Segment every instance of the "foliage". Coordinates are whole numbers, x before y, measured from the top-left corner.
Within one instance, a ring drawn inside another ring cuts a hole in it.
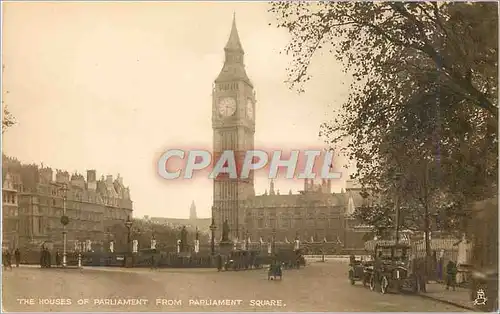
[[[8,110],[7,105],[5,105],[3,99],[2,102],[3,111],[2,116],[2,134],[10,127],[14,125],[16,123],[14,118],[10,111]]]
[[[353,89],[362,88],[367,77],[374,87],[389,87],[392,78],[400,77],[393,84],[397,85],[406,79],[407,84],[398,88],[410,87],[414,82],[403,77],[416,69],[424,81],[430,76],[442,76],[445,80],[445,86],[472,103],[496,115],[497,83],[497,19],[496,4],[490,3],[455,3],[439,4],[435,2],[410,3],[404,2],[272,2],[270,11],[278,16],[277,26],[285,28],[294,36],[285,52],[294,56],[294,62],[289,71],[289,80],[292,85],[298,85],[310,79],[307,73],[312,57],[316,51],[324,46],[331,46],[336,57],[343,62],[346,71],[350,71],[359,84],[353,84]],[[392,71],[388,71],[387,66],[394,67]]]
[[[337,119],[322,126],[321,134],[333,146],[345,143],[344,153],[355,163],[357,171],[355,177],[373,193],[392,200],[397,195],[406,216],[414,219],[417,225],[424,222],[421,228],[428,229],[429,215],[443,210],[443,204],[454,204],[448,211],[447,221],[440,221],[451,227],[453,214],[457,219],[466,215],[464,210],[470,202],[488,197],[496,193],[498,165],[497,87],[498,83],[497,46],[498,19],[496,5],[492,3],[376,2],[331,2],[309,3],[276,2],[271,4],[271,11],[277,15],[278,27],[285,27],[293,37],[285,52],[295,57],[289,71],[289,82],[292,87],[302,90],[303,83],[310,79],[307,73],[314,54],[324,47],[343,63],[345,71],[353,76],[349,97],[337,114]],[[382,205],[369,209],[373,213],[358,217],[366,222],[376,222],[384,229],[389,222],[380,218],[390,209]]]
[[[7,106],[2,99],[2,135],[6,130],[6,129],[12,126],[16,123],[14,118],[10,111],[9,111]],[[3,73],[5,67],[3,64],[2,67],[2,71]],[[8,91],[4,93],[8,94]]]
[[[356,208],[354,212],[354,218],[367,224],[373,227],[373,235],[374,235],[380,238],[385,238],[389,232],[391,232],[394,228],[394,208],[389,206],[385,204],[375,204],[372,206],[361,206]]]

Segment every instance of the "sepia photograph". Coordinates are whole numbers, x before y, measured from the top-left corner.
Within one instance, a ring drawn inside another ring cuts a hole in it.
[[[498,2],[269,1],[2,1],[2,77],[2,269],[2,312],[467,312],[498,312]]]

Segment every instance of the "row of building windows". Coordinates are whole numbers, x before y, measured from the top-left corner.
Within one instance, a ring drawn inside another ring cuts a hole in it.
[[[10,193],[5,193],[5,192],[1,195],[3,196],[2,200],[4,204],[17,204],[17,195]]]
[[[95,231],[102,230],[102,223],[98,222],[83,222],[79,220],[75,220],[71,221],[71,219],[66,227],[67,232],[68,231],[76,230]],[[45,219],[45,224],[44,224],[48,230],[54,230],[58,231],[63,230],[62,226],[59,220],[49,219]]]
[[[246,223],[247,228],[251,229],[256,227],[260,229],[267,228],[276,228],[283,229],[292,228],[296,227],[303,226],[314,228],[336,228],[340,226],[340,219],[316,220],[318,219],[305,219],[301,220],[297,219],[271,220],[258,219],[256,220],[247,220]]]
[[[303,209],[298,209],[293,212],[286,212],[277,214],[276,212],[268,211],[251,212],[247,212],[247,217],[282,217],[284,218],[289,217],[289,218],[296,217],[308,217],[325,218],[328,216],[339,216],[340,212],[337,210],[333,210],[326,212],[307,211]]]
[[[94,220],[98,220],[103,218],[108,219],[121,219],[128,216],[123,209],[118,209],[97,207],[90,205],[85,206],[85,203],[71,202],[67,202],[66,205],[67,215],[76,215],[81,219]],[[27,215],[31,214],[35,215],[62,216],[63,206],[62,201],[53,199],[43,201],[41,206],[38,204],[31,204],[31,206],[25,203],[20,204],[19,213],[23,215]],[[28,210],[31,207],[32,211]]]
[[[32,205],[32,212],[26,207],[20,207],[18,212],[22,215],[30,215],[52,217],[61,217],[63,214],[63,209],[61,208],[48,207],[44,206]],[[101,221],[103,217],[103,213],[88,212],[90,211],[74,210],[67,207],[66,215],[70,218],[81,220]]]
[[[6,217],[14,217],[18,216],[18,210],[17,208],[13,208],[3,207],[2,210],[3,216]]]
[[[221,91],[238,90],[238,83],[227,83],[223,84],[218,84],[218,90]]]
[[[53,232],[59,232],[63,230],[60,220],[43,217],[34,217],[32,221],[25,219],[20,225],[20,233],[26,234],[30,234],[30,226],[32,223],[33,229],[33,235],[42,235]],[[102,223],[96,222],[84,222],[77,220],[70,220],[68,224],[65,228],[68,232],[75,231],[102,231]]]
[[[89,196],[84,198],[79,194],[77,194],[72,197],[66,198],[66,202],[69,203],[73,201],[87,203],[103,205],[119,206],[119,198],[106,198],[93,196]],[[52,203],[55,207],[56,204],[62,204],[63,200],[63,196],[57,196],[57,198],[48,198],[42,197],[41,203],[48,204]],[[39,201],[38,197],[33,197],[33,203],[38,203]],[[52,196],[56,197],[55,195]]]

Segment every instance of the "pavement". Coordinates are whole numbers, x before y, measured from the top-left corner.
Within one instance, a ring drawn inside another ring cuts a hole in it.
[[[35,267],[22,267],[2,272],[3,299],[2,306],[8,312],[124,312],[128,311],[143,312],[339,312],[349,311],[358,312],[467,312],[464,308],[425,297],[405,294],[382,294],[371,291],[360,284],[350,285],[347,279],[347,262],[330,260],[323,263],[314,261],[301,270],[284,270],[282,280],[271,281],[267,279],[267,270],[217,272],[213,269],[130,269],[107,267],[86,267],[82,269],[43,269]]]
[[[456,306],[460,307],[467,310],[473,311],[477,311],[473,304],[473,301],[470,301],[470,290],[468,289],[457,287],[455,291],[453,289],[447,290],[445,285],[441,283],[429,283],[426,285],[427,293],[421,293],[420,296]]]

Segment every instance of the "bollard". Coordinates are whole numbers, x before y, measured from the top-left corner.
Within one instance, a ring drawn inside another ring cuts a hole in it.
[[[78,268],[82,268],[81,258],[81,254],[78,254]]]

